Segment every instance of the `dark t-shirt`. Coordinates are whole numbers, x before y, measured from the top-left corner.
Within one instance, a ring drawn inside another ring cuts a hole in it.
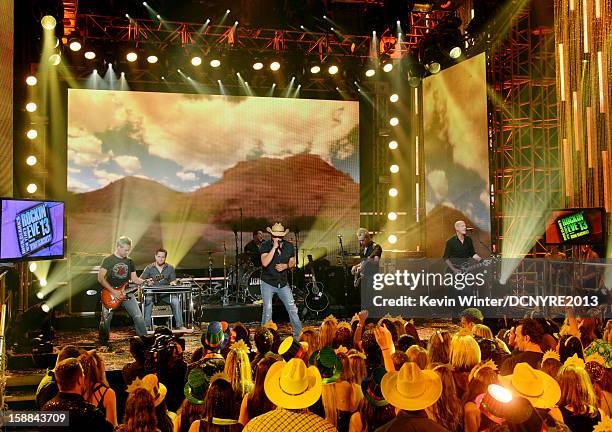
[[[504,376],[513,374],[514,367],[519,363],[524,362],[528,363],[532,368],[540,370],[541,363],[543,356],[542,352],[525,351],[513,355],[504,361],[500,370],[500,375]]]
[[[364,263],[361,272],[365,275],[371,275],[378,272],[379,268],[379,261],[372,258],[378,257],[380,259],[382,255],[382,247],[374,242],[370,242],[367,246],[360,251],[360,260]]]
[[[384,425],[376,429],[375,432],[448,432],[448,430],[427,417],[427,415],[424,410],[420,411],[402,411],[397,414],[395,418]]]
[[[471,237],[464,236],[463,244],[456,235],[447,240],[444,253],[444,259],[450,259],[454,265],[462,265],[470,260],[470,258],[474,256],[475,251]]]
[[[100,267],[107,270],[106,279],[112,287],[116,288],[119,287],[126,282],[130,280],[131,274],[136,270],[133,261],[129,258],[120,258],[113,254],[104,259]]]
[[[283,241],[281,250],[277,249],[271,262],[267,267],[263,268],[261,278],[267,284],[279,287],[282,287],[288,284],[287,276],[288,270],[278,272],[275,267],[276,264],[288,264],[290,258],[294,257],[294,245],[287,241]],[[268,240],[263,242],[260,248],[260,255],[272,251],[272,241]]]
[[[244,252],[249,254],[252,264],[256,267],[260,267],[262,266],[261,261],[261,255],[259,250],[259,246],[256,244],[255,240],[252,240],[246,244],[244,248]]]

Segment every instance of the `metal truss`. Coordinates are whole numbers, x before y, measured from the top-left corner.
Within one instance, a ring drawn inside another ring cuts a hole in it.
[[[195,23],[153,20],[83,14],[77,15],[77,26],[82,34],[86,44],[91,41],[124,42],[153,46],[161,50],[171,46],[179,45],[192,47],[207,52],[213,49],[235,48],[244,53],[254,53],[287,51],[309,56],[316,56],[322,59],[328,56],[342,57],[371,58],[378,52],[388,54],[398,58],[406,55],[416,48],[422,39],[435,28],[438,22],[449,14],[447,12],[438,11],[429,13],[410,13],[410,32],[402,36],[399,43],[395,35],[387,34],[381,35],[376,47],[372,47],[372,35],[344,35],[337,31],[327,33],[308,31],[304,29],[270,29],[223,25],[208,25]]]
[[[562,177],[561,148],[559,144],[558,133],[554,32],[540,32],[536,35],[531,26],[529,10],[517,16],[506,40],[493,47],[489,59],[489,81],[493,88],[496,100],[492,101],[491,131],[492,135],[494,194],[494,208],[493,212],[494,228],[492,238],[496,240],[498,250],[503,251],[503,241],[514,235],[513,242],[530,241],[537,243],[538,238],[518,239],[516,235],[534,235],[515,228],[530,219],[542,215],[545,211],[562,205]],[[542,252],[542,245],[534,247],[534,253]]]

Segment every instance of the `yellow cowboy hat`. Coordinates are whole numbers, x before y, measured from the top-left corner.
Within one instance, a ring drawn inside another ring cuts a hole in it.
[[[313,366],[307,368],[305,364],[301,359],[293,358],[288,362],[280,361],[273,364],[269,369],[264,382],[264,390],[270,401],[279,407],[287,409],[303,409],[311,406],[320,398],[322,389],[322,378],[317,368]]]
[[[399,371],[393,371],[386,373],[381,382],[381,388],[384,398],[392,405],[397,408],[410,411],[416,411],[424,409],[434,404],[440,398],[442,391],[442,384],[439,376],[434,370],[421,370],[417,364],[412,362],[408,362],[403,365]]]
[[[529,400],[534,408],[552,408],[559,400],[561,396],[561,390],[557,381],[546,373],[535,369],[525,362],[516,364],[512,375],[502,376],[499,377],[501,384],[516,395],[523,397]]]

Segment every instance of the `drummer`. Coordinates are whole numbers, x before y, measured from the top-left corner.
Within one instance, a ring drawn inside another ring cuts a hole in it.
[[[260,245],[263,243],[263,234],[262,230],[254,230],[253,233],[253,239],[246,244],[244,248],[244,253],[248,254],[251,261],[254,267],[258,268],[262,266],[261,261],[261,256],[259,250]]]

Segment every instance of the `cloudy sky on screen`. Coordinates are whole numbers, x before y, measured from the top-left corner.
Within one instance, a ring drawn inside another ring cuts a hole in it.
[[[68,189],[73,192],[85,192],[98,189],[125,176],[139,176],[157,181],[172,189],[183,192],[195,190],[217,181],[227,169],[242,161],[262,157],[281,158],[300,153],[315,154],[359,182],[359,166],[358,129],[359,113],[358,102],[256,97],[239,97],[210,95],[70,89],[68,104]]]

